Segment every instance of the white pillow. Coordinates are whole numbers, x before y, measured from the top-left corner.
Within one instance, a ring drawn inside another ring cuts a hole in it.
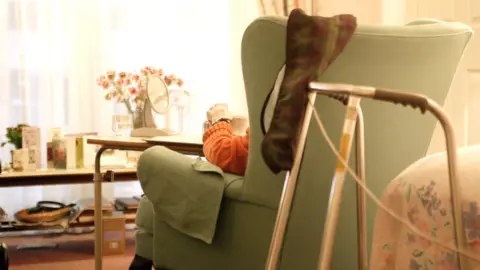
[[[277,76],[273,89],[269,97],[269,99],[265,108],[263,118],[264,127],[265,131],[268,131],[273,117],[275,107],[278,100],[278,97],[279,93],[285,74],[285,70],[286,66],[284,65],[283,65]]]

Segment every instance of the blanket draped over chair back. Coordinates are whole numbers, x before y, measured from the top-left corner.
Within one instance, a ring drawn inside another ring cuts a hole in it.
[[[262,155],[265,162],[272,172],[277,173],[283,170],[290,170],[293,165],[294,156],[297,146],[297,135],[301,126],[307,102],[307,93],[309,82],[322,75],[343,50],[356,30],[357,25],[355,16],[344,14],[331,17],[311,16],[307,15],[300,9],[294,9],[290,14],[287,24],[285,73],[280,89],[269,128],[262,143]]]

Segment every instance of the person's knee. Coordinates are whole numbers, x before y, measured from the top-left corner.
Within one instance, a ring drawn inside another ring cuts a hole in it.
[[[143,196],[139,203],[136,216],[136,225],[141,229],[145,231],[145,232],[153,235],[153,228],[154,218],[155,214],[153,206],[150,200],[145,196]]]
[[[159,164],[157,156],[159,151],[161,152],[163,147],[155,146],[145,150],[140,156],[137,165],[137,173],[141,182],[143,178],[144,179],[148,177],[145,177],[146,173],[147,173],[158,166]]]

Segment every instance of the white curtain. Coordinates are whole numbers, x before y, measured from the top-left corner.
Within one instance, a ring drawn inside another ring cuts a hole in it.
[[[0,133],[3,139],[6,127],[25,123],[42,128],[42,146],[46,143],[47,130],[53,127],[63,127],[66,133],[97,131],[102,134],[111,134],[111,117],[114,112],[125,109],[105,100],[101,89],[96,86],[95,78],[110,69],[129,71],[137,70],[144,66],[155,66],[174,73],[185,81],[185,87],[193,94],[191,110],[185,128],[187,132],[200,132],[206,109],[212,104],[218,102],[227,102],[240,114],[246,114],[246,109],[240,63],[240,41],[243,32],[248,23],[257,16],[256,2],[252,0],[244,1],[228,0],[178,0],[174,1],[142,0],[0,0],[0,76]],[[93,196],[93,185],[79,185],[0,189],[0,206],[10,212],[33,204],[39,200],[56,200],[68,203],[75,199]],[[104,196],[110,199],[115,196],[129,196],[142,193],[137,182],[104,186]],[[4,162],[10,159],[10,148],[6,147],[1,150],[0,159]],[[242,14],[235,7],[243,8]],[[45,157],[45,146],[42,150]]]
[[[288,16],[292,9],[300,8],[310,15],[319,15],[320,11],[320,1],[316,0],[257,0],[258,8],[261,14],[266,15],[271,15]]]

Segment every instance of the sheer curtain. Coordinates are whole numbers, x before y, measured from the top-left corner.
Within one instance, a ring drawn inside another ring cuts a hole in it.
[[[273,15],[288,16],[291,10],[296,8],[300,8],[310,15],[318,15],[320,10],[320,1],[316,0],[257,0],[259,10],[261,14],[268,15]]]
[[[6,127],[25,123],[42,128],[42,146],[46,143],[47,130],[53,127],[63,127],[67,133],[96,131],[102,134],[111,134],[111,114],[125,109],[105,100],[101,89],[96,86],[95,78],[110,69],[129,71],[137,70],[146,65],[160,67],[181,77],[185,82],[185,86],[192,94],[191,113],[187,116],[189,125],[184,128],[189,132],[200,132],[206,109],[215,102],[228,102],[241,113],[246,113],[240,62],[240,41],[244,28],[258,13],[255,0],[242,1],[210,0],[206,1],[190,0],[165,1],[147,0],[7,0],[0,2],[0,52],[1,56],[0,67],[0,134],[3,139]],[[93,195],[93,185],[79,185],[0,189],[0,206],[10,212],[32,204],[39,200],[54,200],[68,202]],[[129,196],[141,192],[137,182],[105,186],[104,197]],[[10,160],[10,148],[6,147],[1,150],[2,163]],[[245,13],[240,13],[233,7],[241,7]],[[42,150],[45,157],[45,146]]]

